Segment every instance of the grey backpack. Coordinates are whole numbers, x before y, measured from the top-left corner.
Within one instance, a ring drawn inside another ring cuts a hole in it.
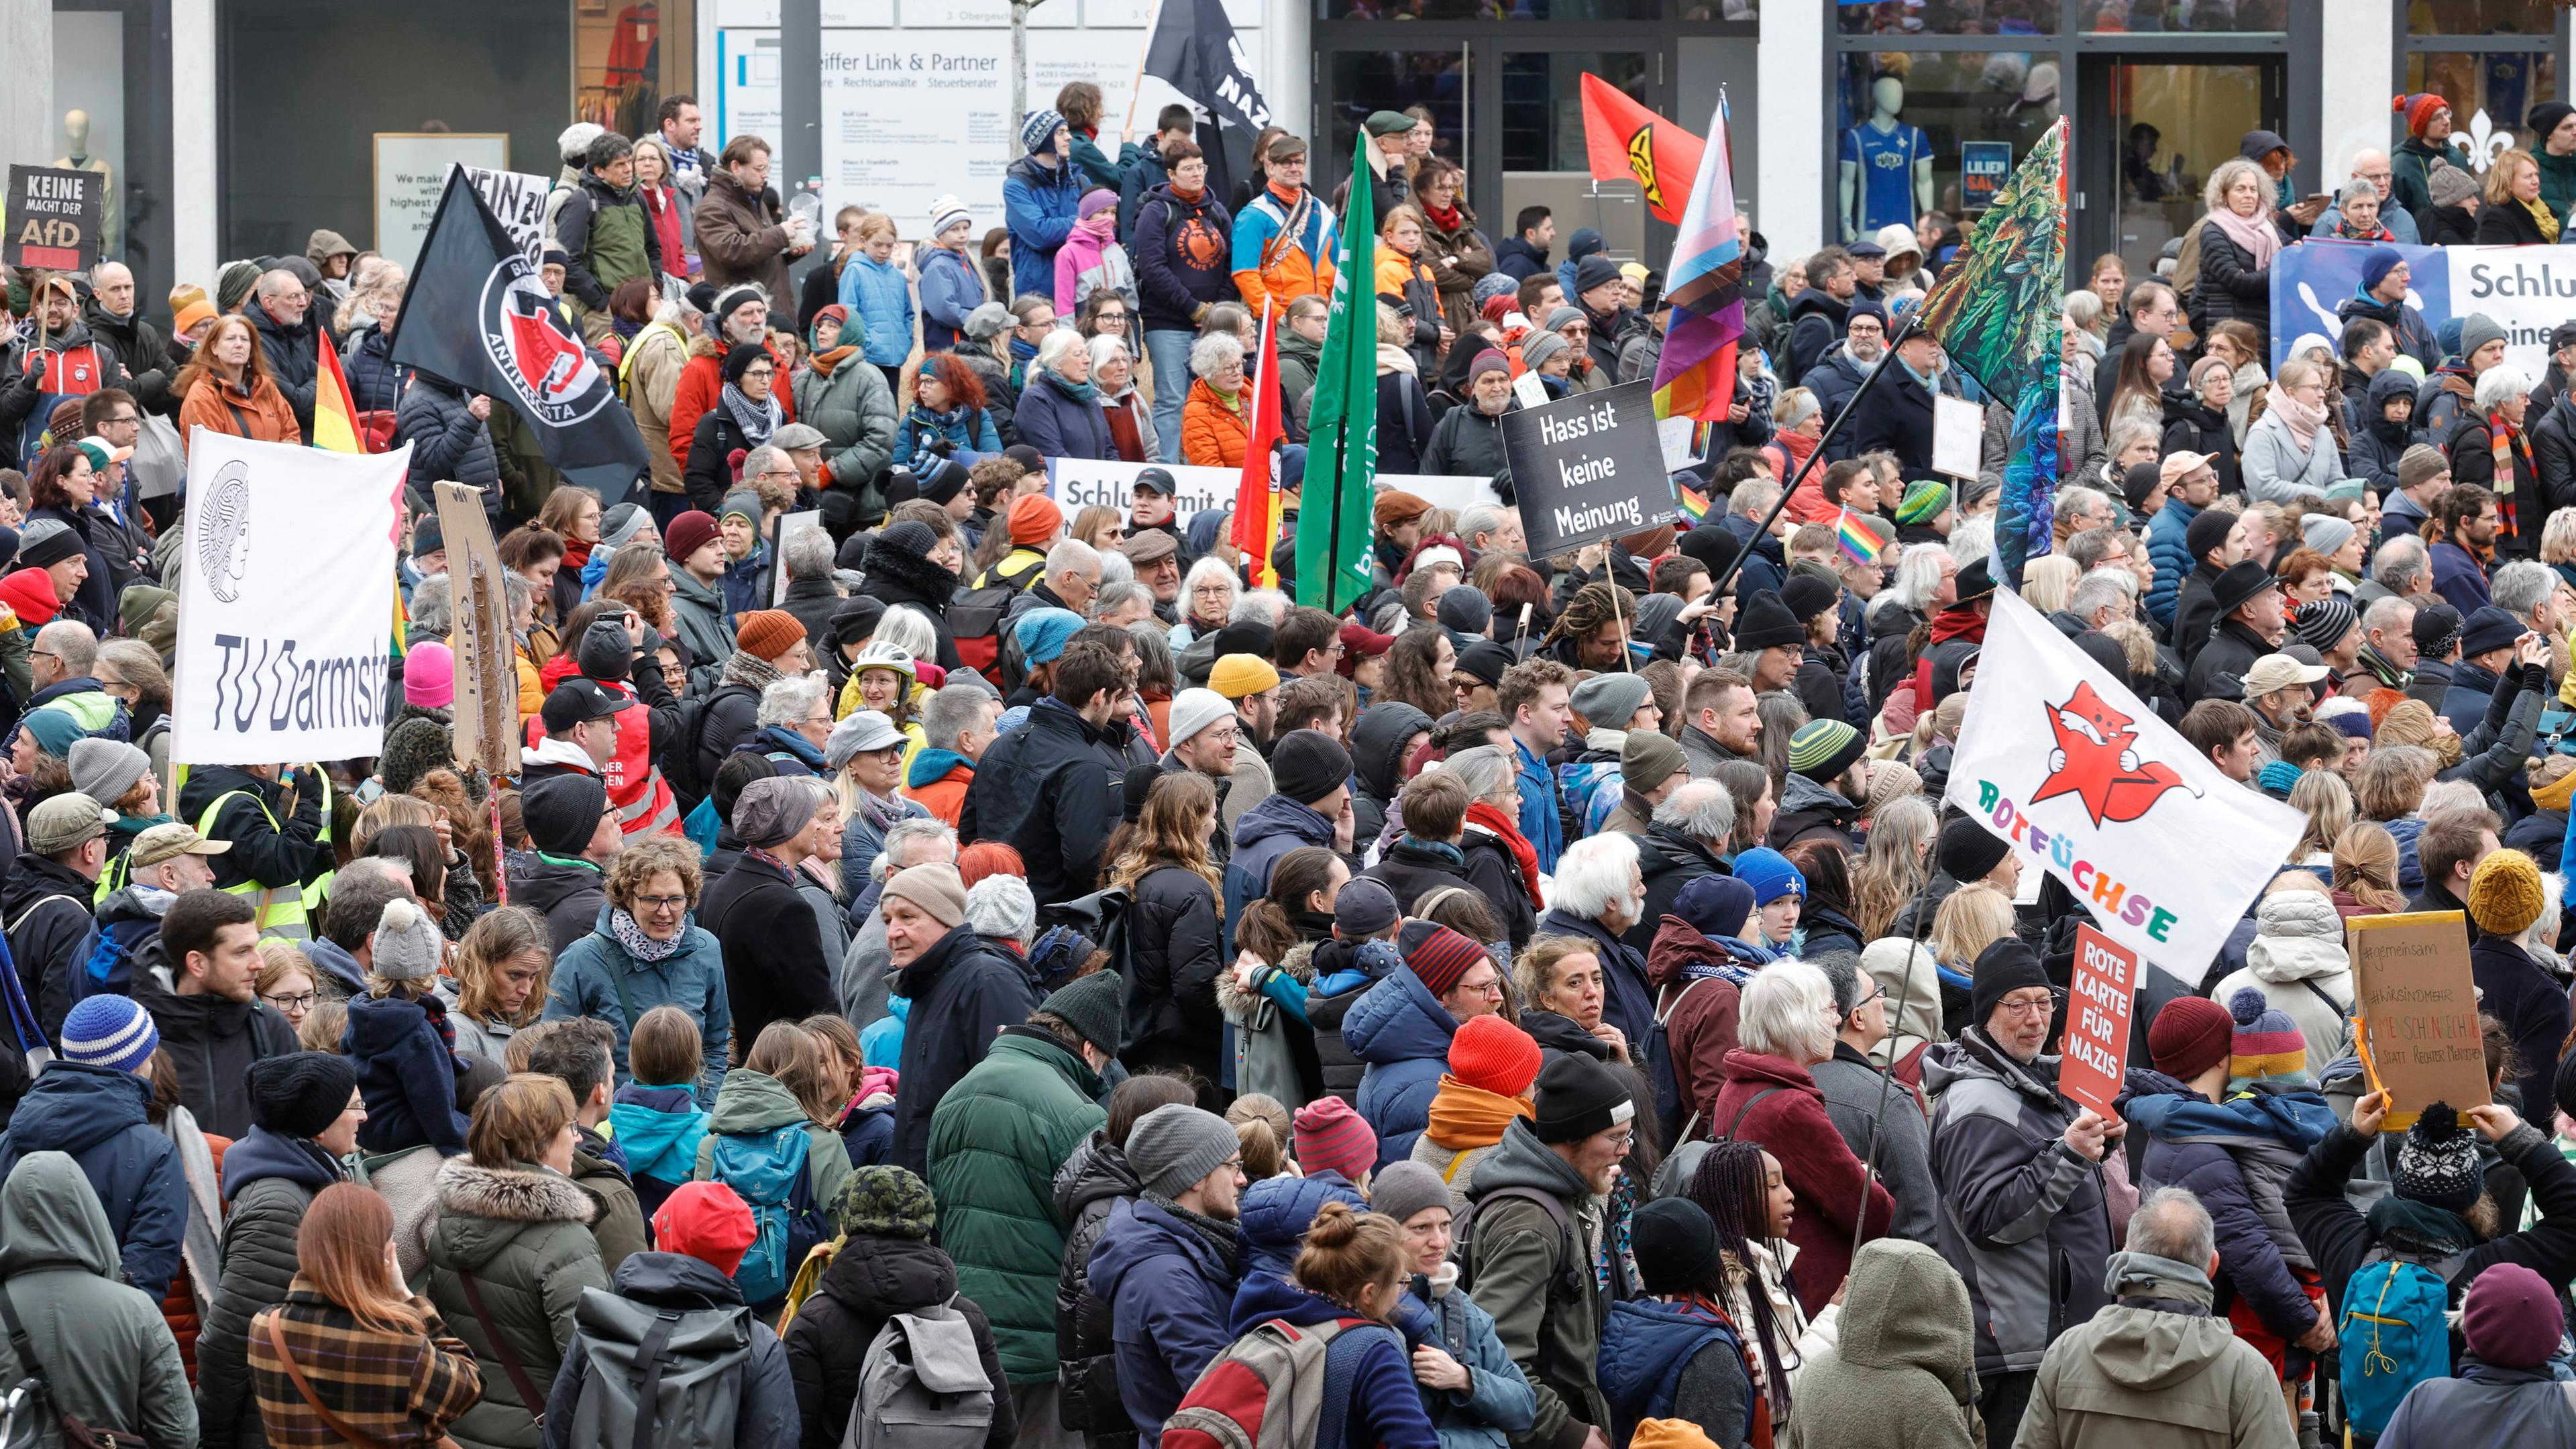
[[[998,1387],[986,1373],[968,1320],[956,1308],[953,1296],[949,1303],[891,1316],[872,1342],[861,1364],[858,1392],[842,1440],[843,1449],[979,1449],[989,1435]]]
[[[567,1442],[582,1449],[733,1449],[744,1374],[753,1346],[753,1317],[746,1307],[682,1311],[657,1309],[598,1288],[584,1289],[576,1311],[576,1336],[585,1349],[586,1363]]]

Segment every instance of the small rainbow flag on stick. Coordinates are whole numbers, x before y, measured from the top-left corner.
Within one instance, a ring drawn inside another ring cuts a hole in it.
[[[1875,564],[1888,543],[1868,521],[1850,514],[1846,508],[1838,511],[1836,530],[1838,544],[1842,553],[1854,563]]]

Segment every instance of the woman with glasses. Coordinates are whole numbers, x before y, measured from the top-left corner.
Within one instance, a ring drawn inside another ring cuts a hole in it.
[[[619,1083],[629,1080],[628,1040],[633,1021],[656,1006],[671,1005],[685,1012],[699,1029],[706,1066],[697,1088],[700,1105],[711,1108],[726,1069],[733,1031],[720,947],[714,935],[694,923],[694,911],[705,883],[696,849],[683,838],[659,835],[631,840],[609,869],[605,888],[609,905],[592,932],[571,944],[557,959],[543,1016],[546,1021],[586,1015],[610,1022],[616,1030],[614,1053]]]
[[[290,1026],[299,1031],[321,998],[321,976],[301,947],[280,938],[267,938],[258,943],[262,963],[254,979],[254,991],[259,1001],[283,1015]]]
[[[684,486],[693,506],[713,515],[740,478],[738,459],[765,445],[787,418],[777,392],[780,365],[768,349],[759,343],[742,343],[725,354],[722,366],[723,386],[717,403],[697,420],[684,473]]]

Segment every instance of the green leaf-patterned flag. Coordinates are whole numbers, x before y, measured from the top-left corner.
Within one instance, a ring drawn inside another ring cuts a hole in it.
[[[1371,140],[1364,132],[1356,138],[1348,203],[1337,252],[1327,335],[1322,346],[1309,414],[1308,445],[1297,538],[1296,601],[1338,613],[1354,604],[1371,586],[1371,536],[1377,454],[1377,311],[1370,169],[1366,152]]]

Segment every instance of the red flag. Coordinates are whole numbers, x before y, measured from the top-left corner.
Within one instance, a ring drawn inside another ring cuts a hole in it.
[[[1589,172],[1596,181],[1633,180],[1640,185],[1647,205],[1656,219],[1678,225],[1682,220],[1705,147],[1704,140],[1645,107],[1600,78],[1586,72],[1581,83]]]
[[[1257,371],[1252,380],[1254,392],[1247,444],[1232,525],[1231,539],[1247,558],[1255,587],[1276,588],[1278,579],[1270,558],[1279,538],[1282,510],[1276,455],[1284,430],[1276,341],[1271,306],[1265,302]]]

